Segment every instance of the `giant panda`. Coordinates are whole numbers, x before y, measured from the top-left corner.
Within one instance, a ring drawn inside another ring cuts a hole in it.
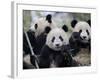
[[[71,46],[73,51],[75,51],[72,53],[77,53],[80,49],[81,48],[87,48],[88,47],[90,51],[90,49],[91,35],[91,26],[90,28],[91,24],[91,22],[89,19],[86,23],[86,21],[81,21],[73,20],[71,23],[72,29],[73,27],[73,32],[71,38],[69,40]]]
[[[46,38],[46,42],[41,51],[39,59],[39,66],[40,68],[44,68],[59,67],[69,67],[78,65],[72,58],[70,54],[68,53],[69,51],[69,45],[68,47],[69,40],[67,36],[67,33],[66,33],[68,30],[67,26],[65,25],[61,28],[56,28],[51,30],[48,34]]]
[[[42,47],[45,43],[46,39],[47,32],[48,32],[50,28],[50,30],[56,27],[56,24],[52,18],[52,16],[53,15],[49,14],[45,17],[43,17],[38,19],[31,25],[30,29],[26,32],[28,36],[30,42],[34,53],[37,55],[39,55]],[[27,43],[27,39],[24,31],[23,34],[23,49],[24,55],[23,53],[24,60],[23,58],[24,62],[24,63],[28,61],[24,61],[27,60],[27,55],[30,55],[30,60],[32,56],[33,57],[32,55],[31,57],[31,53],[28,42]]]
[[[69,40],[70,45],[71,49],[70,50],[73,57],[79,62],[83,65],[90,65],[91,61],[90,57],[91,59],[90,55],[91,57],[91,54],[89,54],[91,50],[90,51],[91,47],[91,20],[86,21],[82,21],[72,20],[71,25],[73,29],[72,35],[71,36]]]
[[[52,29],[56,27],[56,23],[55,23],[53,19],[52,21],[52,16],[53,15],[49,14],[45,17],[42,17],[38,19],[31,25],[29,31],[28,29],[27,34],[29,38],[31,44],[33,48],[36,48],[34,50],[36,54],[40,53],[37,51],[40,51],[41,48],[45,42],[45,40],[44,36],[46,36],[45,30],[47,27],[51,27],[49,28]],[[24,45],[23,43],[23,50],[27,53],[25,54],[30,53],[27,43],[26,37],[24,31],[23,33],[23,41]],[[42,37],[43,35],[43,39]]]
[[[38,19],[34,22],[30,28],[30,30],[34,33],[35,41],[32,42],[33,44],[35,42],[37,44],[35,45],[33,51],[34,49],[35,54],[39,55],[41,50],[41,49],[45,43],[46,39],[47,32],[49,29],[53,29],[53,28],[57,27],[56,24],[56,23],[53,19],[51,14],[49,14],[45,17],[43,17]],[[47,30],[46,31],[46,29],[47,29]]]

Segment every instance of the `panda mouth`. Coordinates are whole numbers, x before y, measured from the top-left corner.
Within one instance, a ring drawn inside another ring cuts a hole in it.
[[[87,40],[87,38],[84,38],[80,37],[82,41],[83,40]]]
[[[60,48],[60,46],[55,47],[58,48]]]
[[[56,46],[55,48],[57,49],[61,49],[61,46]]]
[[[88,42],[89,41],[85,39],[81,40],[84,42]]]
[[[90,42],[86,39],[81,38],[81,42],[86,42],[84,43]]]

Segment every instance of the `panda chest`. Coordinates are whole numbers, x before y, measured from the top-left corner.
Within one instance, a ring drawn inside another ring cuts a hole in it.
[[[50,67],[53,68],[57,67],[57,60],[56,60],[60,53],[61,52],[55,52],[57,53],[53,53],[49,56],[50,62]]]

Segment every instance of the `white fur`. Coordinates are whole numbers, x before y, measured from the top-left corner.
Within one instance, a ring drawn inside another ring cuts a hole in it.
[[[63,29],[59,28],[54,28],[56,29],[52,29],[49,33],[46,39],[46,45],[48,45],[48,47],[56,51],[57,51],[61,50],[61,46],[69,43],[69,40],[67,36],[69,36],[67,34]],[[62,42],[59,38],[60,35],[63,39],[63,40]],[[56,46],[56,44],[59,44],[60,46],[58,49]],[[52,42],[52,38],[55,37],[55,39],[53,43]]]
[[[73,32],[79,32],[81,29],[82,31],[80,35],[81,38],[83,38],[83,36],[86,36],[85,40],[82,40],[86,42],[91,38],[91,29],[90,25],[86,22],[85,21],[81,21],[76,24],[74,30],[73,28]],[[89,33],[89,36],[86,31],[87,29]]]
[[[44,32],[45,27],[50,26],[51,28],[51,29],[56,27],[56,25],[54,21],[52,19],[52,23],[48,23],[48,20],[47,22],[46,17],[42,17],[44,18],[40,18],[34,22],[30,28],[31,30],[35,32],[35,36],[37,37],[39,35],[43,32]],[[37,24],[38,26],[36,30],[34,26],[34,25]]]

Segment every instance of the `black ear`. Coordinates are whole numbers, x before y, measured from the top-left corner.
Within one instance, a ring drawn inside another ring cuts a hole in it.
[[[68,32],[68,27],[65,25],[63,25],[62,29],[66,32]]]
[[[77,20],[73,20],[71,23],[71,26],[74,28],[78,21]]]
[[[48,34],[50,31],[51,29],[48,25],[45,29],[45,32]]]
[[[88,20],[87,22],[91,27],[91,20]]]
[[[46,20],[50,23],[52,23],[52,19],[51,21],[52,17],[51,14],[49,14],[46,16]]]

